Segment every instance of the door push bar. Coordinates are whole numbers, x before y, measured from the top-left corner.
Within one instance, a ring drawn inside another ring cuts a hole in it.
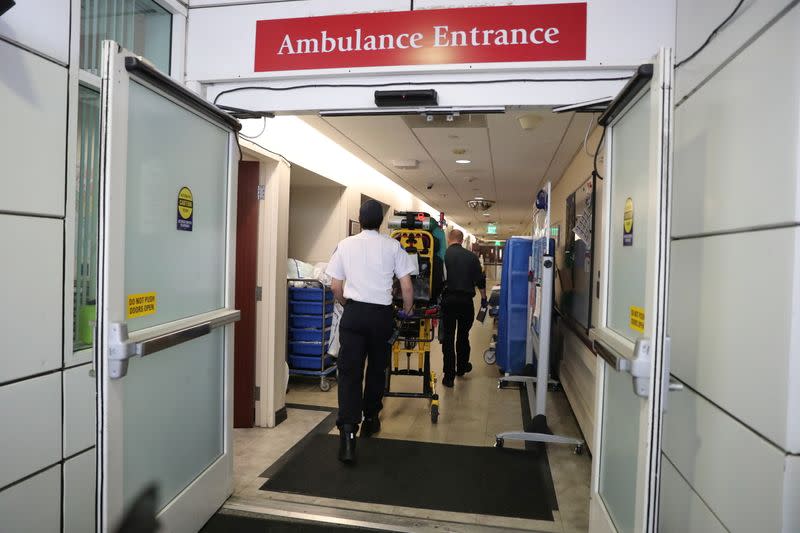
[[[633,358],[626,358],[598,339],[594,339],[595,352],[616,371],[629,373],[632,377],[634,392],[638,397],[649,398],[651,354],[651,343],[649,339],[641,338],[635,342]],[[665,337],[664,348],[664,365],[665,373],[669,373],[671,349],[671,341],[670,337]],[[685,389],[682,383],[670,377],[664,380],[666,391],[679,391]]]
[[[111,379],[119,379],[127,375],[128,365],[128,360],[133,357],[143,357],[175,346],[208,334],[214,329],[240,320],[240,310],[225,309],[212,314],[201,315],[197,320],[192,322],[182,321],[180,325],[169,331],[163,333],[163,328],[152,328],[154,332],[148,335],[146,330],[142,332],[136,332],[129,336],[127,323],[118,322],[110,324],[109,339],[109,375]]]

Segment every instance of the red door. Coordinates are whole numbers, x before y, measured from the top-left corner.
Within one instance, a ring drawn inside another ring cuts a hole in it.
[[[259,162],[239,161],[238,182],[236,252],[236,274],[235,305],[241,312],[241,320],[235,324],[234,355],[234,427],[253,427],[255,419],[255,373],[256,351],[256,300],[259,203],[258,199]]]

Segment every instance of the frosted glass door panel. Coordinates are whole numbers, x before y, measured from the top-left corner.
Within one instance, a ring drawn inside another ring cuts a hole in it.
[[[602,423],[599,492],[614,523],[620,533],[633,531],[635,526],[636,492],[639,446],[639,427],[641,400],[634,393],[630,374],[615,371],[606,366],[605,378],[603,419]]]
[[[161,509],[223,453],[223,421],[224,329],[215,329],[210,334],[174,347],[149,357],[132,359],[124,382],[124,433],[123,456],[125,508],[150,482],[157,482],[159,490],[159,509]]]
[[[228,144],[227,132],[153,91],[137,83],[131,83],[129,100],[126,211],[125,295],[156,293],[156,313],[127,320],[130,332],[224,307],[224,283],[225,277]],[[192,195],[192,231],[177,230],[178,195],[183,187],[188,187]]]
[[[651,94],[648,90],[625,114],[614,126],[611,150],[611,187],[609,265],[608,309],[607,324],[609,328],[632,341],[642,334],[631,327],[631,307],[645,308],[646,261],[650,190],[649,167],[650,147],[650,102]],[[626,237],[625,228],[626,207],[632,207],[632,231]]]

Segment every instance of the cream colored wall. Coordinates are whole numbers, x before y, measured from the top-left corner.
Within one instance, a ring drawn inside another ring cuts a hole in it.
[[[340,187],[302,187],[292,186],[290,190],[288,256],[312,264],[328,261],[337,244],[343,237],[347,227],[342,205],[344,189]]]
[[[584,344],[578,336],[566,330],[559,372],[560,380],[590,450],[594,448],[595,389],[596,357]],[[559,224],[561,233],[559,246],[556,252],[556,263],[560,269],[564,264],[564,243],[566,239],[566,199],[590,177],[593,169],[593,157],[588,154],[594,154],[601,135],[601,128],[596,128],[594,132],[589,136],[586,147],[581,147],[559,180],[555,183],[551,192],[551,220],[554,225]],[[597,206],[602,206],[603,182],[598,180],[595,192]],[[598,158],[598,170],[601,175],[605,175],[603,147]],[[600,304],[593,293],[592,322],[596,322],[596,314]],[[597,229],[603,226],[599,207],[595,211]],[[556,280],[556,302],[560,300],[561,290],[560,284]],[[595,250],[602,249],[596,237]],[[597,275],[598,265],[595,260],[595,280]]]

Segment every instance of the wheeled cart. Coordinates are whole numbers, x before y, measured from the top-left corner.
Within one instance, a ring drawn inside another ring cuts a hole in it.
[[[430,351],[431,342],[435,339],[435,324],[440,315],[439,308],[434,301],[434,270],[436,266],[436,238],[433,233],[439,228],[435,221],[431,219],[427,213],[409,212],[397,212],[389,224],[392,229],[391,237],[397,240],[408,254],[415,256],[419,268],[417,276],[413,276],[414,301],[417,308],[413,317],[396,317],[396,327],[390,343],[392,344],[392,359],[386,371],[385,397],[423,398],[430,401],[430,414],[432,423],[437,423],[439,416],[439,399],[436,389],[436,374],[431,370]],[[391,390],[392,376],[416,376],[422,379],[421,393],[395,392]],[[395,286],[394,295],[395,303],[402,302],[399,286]],[[405,355],[405,363],[403,366],[401,355]]]
[[[326,393],[331,387],[329,379],[337,370],[335,359],[327,354],[330,339],[333,316],[334,298],[331,290],[315,279],[288,278],[288,311],[287,358],[290,376],[316,377],[320,379],[320,389]],[[305,286],[292,286],[299,281]]]
[[[439,319],[439,306],[418,310],[412,318],[402,319],[396,317],[396,328],[392,339],[392,357],[390,365],[386,372],[386,384],[384,396],[391,397],[414,398],[421,398],[430,400],[430,414],[432,423],[437,423],[439,415],[439,399],[436,389],[437,380],[435,372],[431,370],[430,351],[430,346],[435,337],[434,330],[434,321]],[[422,391],[418,393],[406,392],[395,392],[391,390],[392,376],[419,376],[422,381]],[[405,355],[405,366],[401,365],[401,354]],[[416,365],[412,366],[412,358],[416,355]]]

